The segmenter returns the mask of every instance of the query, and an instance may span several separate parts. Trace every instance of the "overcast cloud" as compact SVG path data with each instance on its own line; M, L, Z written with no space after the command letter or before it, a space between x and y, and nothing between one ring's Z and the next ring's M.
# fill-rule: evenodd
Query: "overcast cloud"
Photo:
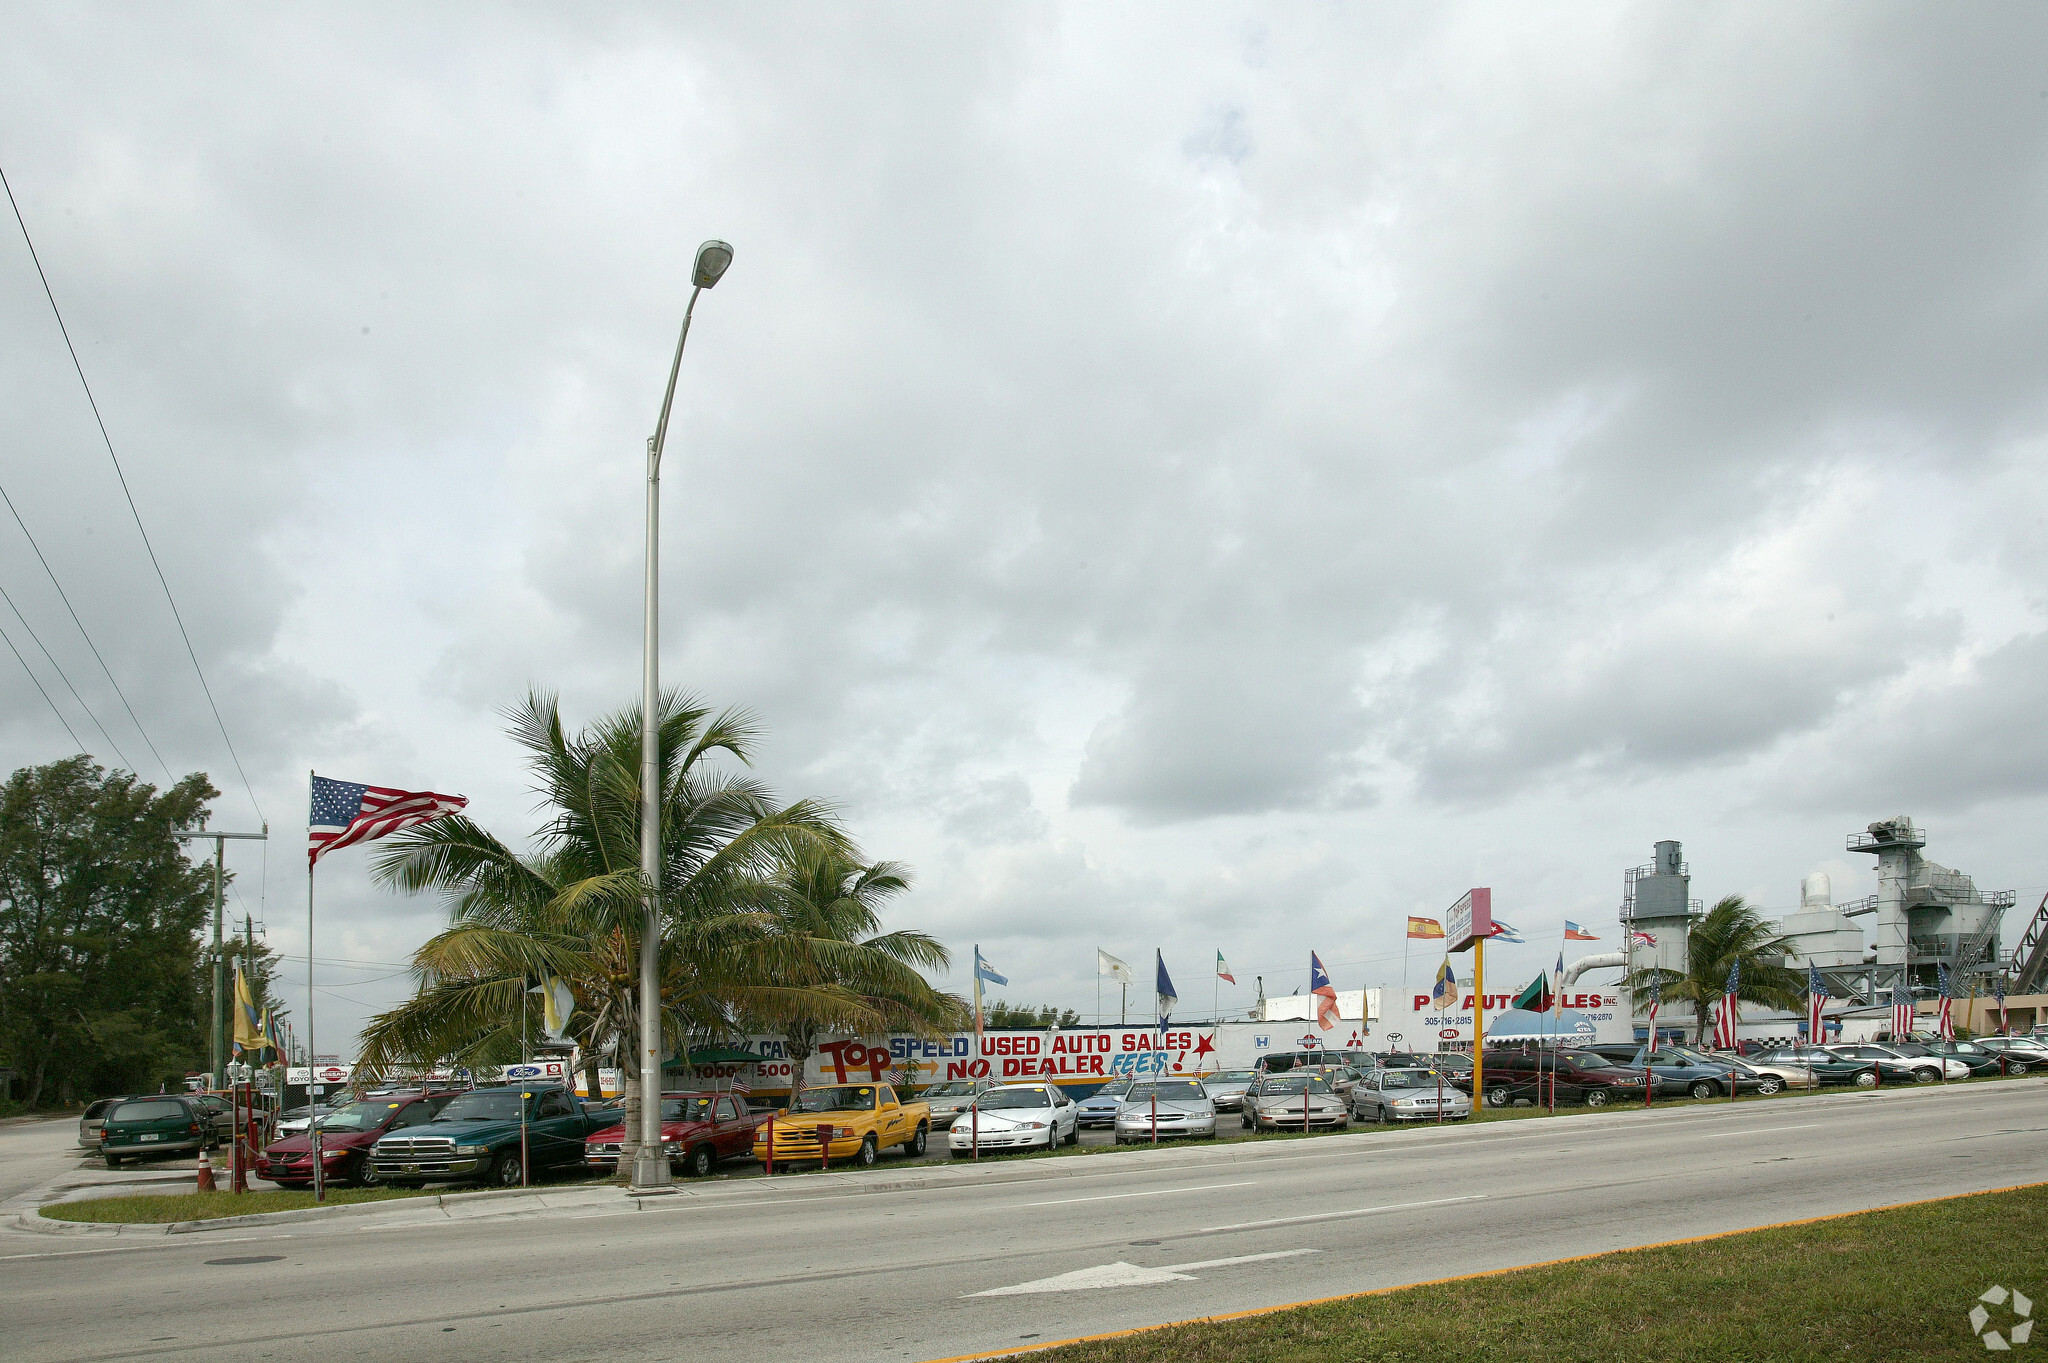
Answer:
M538 685L585 718L638 697L641 461L700 238L734 242L732 274L698 307L666 469L663 676L767 725L762 770L781 792L836 801L867 848L919 870L899 917L990 955L1023 998L1093 1009L1096 945L1137 961L1160 945L1192 1003L1219 947L1243 981L1224 1006L1303 987L1311 947L1348 988L1399 981L1402 921L1484 883L1533 944L1501 968L1532 974L1568 915L1612 940L1622 868L1682 838L1702 897L1740 891L1782 908L1815 868L1849 898L1870 876L1841 835L1901 811L1930 829L1930 856L2038 900L2048 747L2039 712L2047 654L2048 18L2031 5L1196 6L118 7L0 4L0 153L275 841L267 863L238 848L238 894L281 950L303 952L305 773L465 792L488 825L523 836L533 801L496 712ZM164 760L128 721L13 520L0 517L0 583L142 774L211 772L223 827L258 819L207 712L18 233L0 245L0 475ZM323 862L319 954L328 1043L407 990L400 964L446 910L382 894L347 853ZM0 732L10 768L64 756L71 744L14 659L0 654ZM116 759L10 612L0 622L93 752Z

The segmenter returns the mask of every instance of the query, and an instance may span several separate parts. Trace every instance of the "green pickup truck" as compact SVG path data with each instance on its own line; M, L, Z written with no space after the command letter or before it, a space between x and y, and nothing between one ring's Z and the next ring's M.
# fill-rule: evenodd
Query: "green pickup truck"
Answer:
M392 1131L377 1141L370 1156L378 1180L400 1187L417 1187L429 1182L478 1181L500 1186L519 1186L548 1169L582 1169L585 1137L616 1122L616 1113L592 1114L565 1087L483 1088L456 1096L429 1122Z

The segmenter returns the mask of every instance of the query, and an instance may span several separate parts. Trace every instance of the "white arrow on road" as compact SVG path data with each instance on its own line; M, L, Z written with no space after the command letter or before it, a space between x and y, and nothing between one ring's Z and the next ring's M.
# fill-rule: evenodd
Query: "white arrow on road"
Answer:
M1315 1249L1296 1249L1149 1268L1121 1261L1020 1284L966 1295L974 1297L1046 1293L1153 1285L1189 1280L1195 1271L1246 1263L1278 1259L1322 1252Z

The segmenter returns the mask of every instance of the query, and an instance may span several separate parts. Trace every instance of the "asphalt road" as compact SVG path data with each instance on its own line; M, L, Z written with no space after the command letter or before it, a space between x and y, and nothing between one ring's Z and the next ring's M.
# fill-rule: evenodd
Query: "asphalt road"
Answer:
M6 1202L77 1169L84 1160L76 1145L79 1118L75 1113L62 1116L18 1118L0 1121L0 1203Z
M253 1228L110 1245L13 1234L0 1243L0 1304L10 1360L204 1357L225 1360L319 1358L664 1360L718 1350L855 1360L933 1359L2048 1179L2048 1084L2018 1082L1596 1115L1033 1162L992 1162L977 1172L900 1169L896 1179L938 1178L946 1187L862 1191L890 1173L722 1184L632 1210L620 1203L459 1224ZM262 1309L223 1309L229 1297L263 1302Z

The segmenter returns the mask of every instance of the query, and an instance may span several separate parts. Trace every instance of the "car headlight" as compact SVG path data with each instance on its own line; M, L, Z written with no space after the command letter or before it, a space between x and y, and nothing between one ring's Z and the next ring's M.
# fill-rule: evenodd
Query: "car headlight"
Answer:
M1032 1121L1016 1123L1016 1126L1021 1129L1027 1129L1031 1130L1044 1129L1047 1124L1043 1122Z
M469 1156L479 1156L489 1153L489 1146L477 1144L478 1145L456 1145L455 1154Z
M664 1142L663 1147L664 1153L672 1155L681 1153L681 1146L679 1142Z

